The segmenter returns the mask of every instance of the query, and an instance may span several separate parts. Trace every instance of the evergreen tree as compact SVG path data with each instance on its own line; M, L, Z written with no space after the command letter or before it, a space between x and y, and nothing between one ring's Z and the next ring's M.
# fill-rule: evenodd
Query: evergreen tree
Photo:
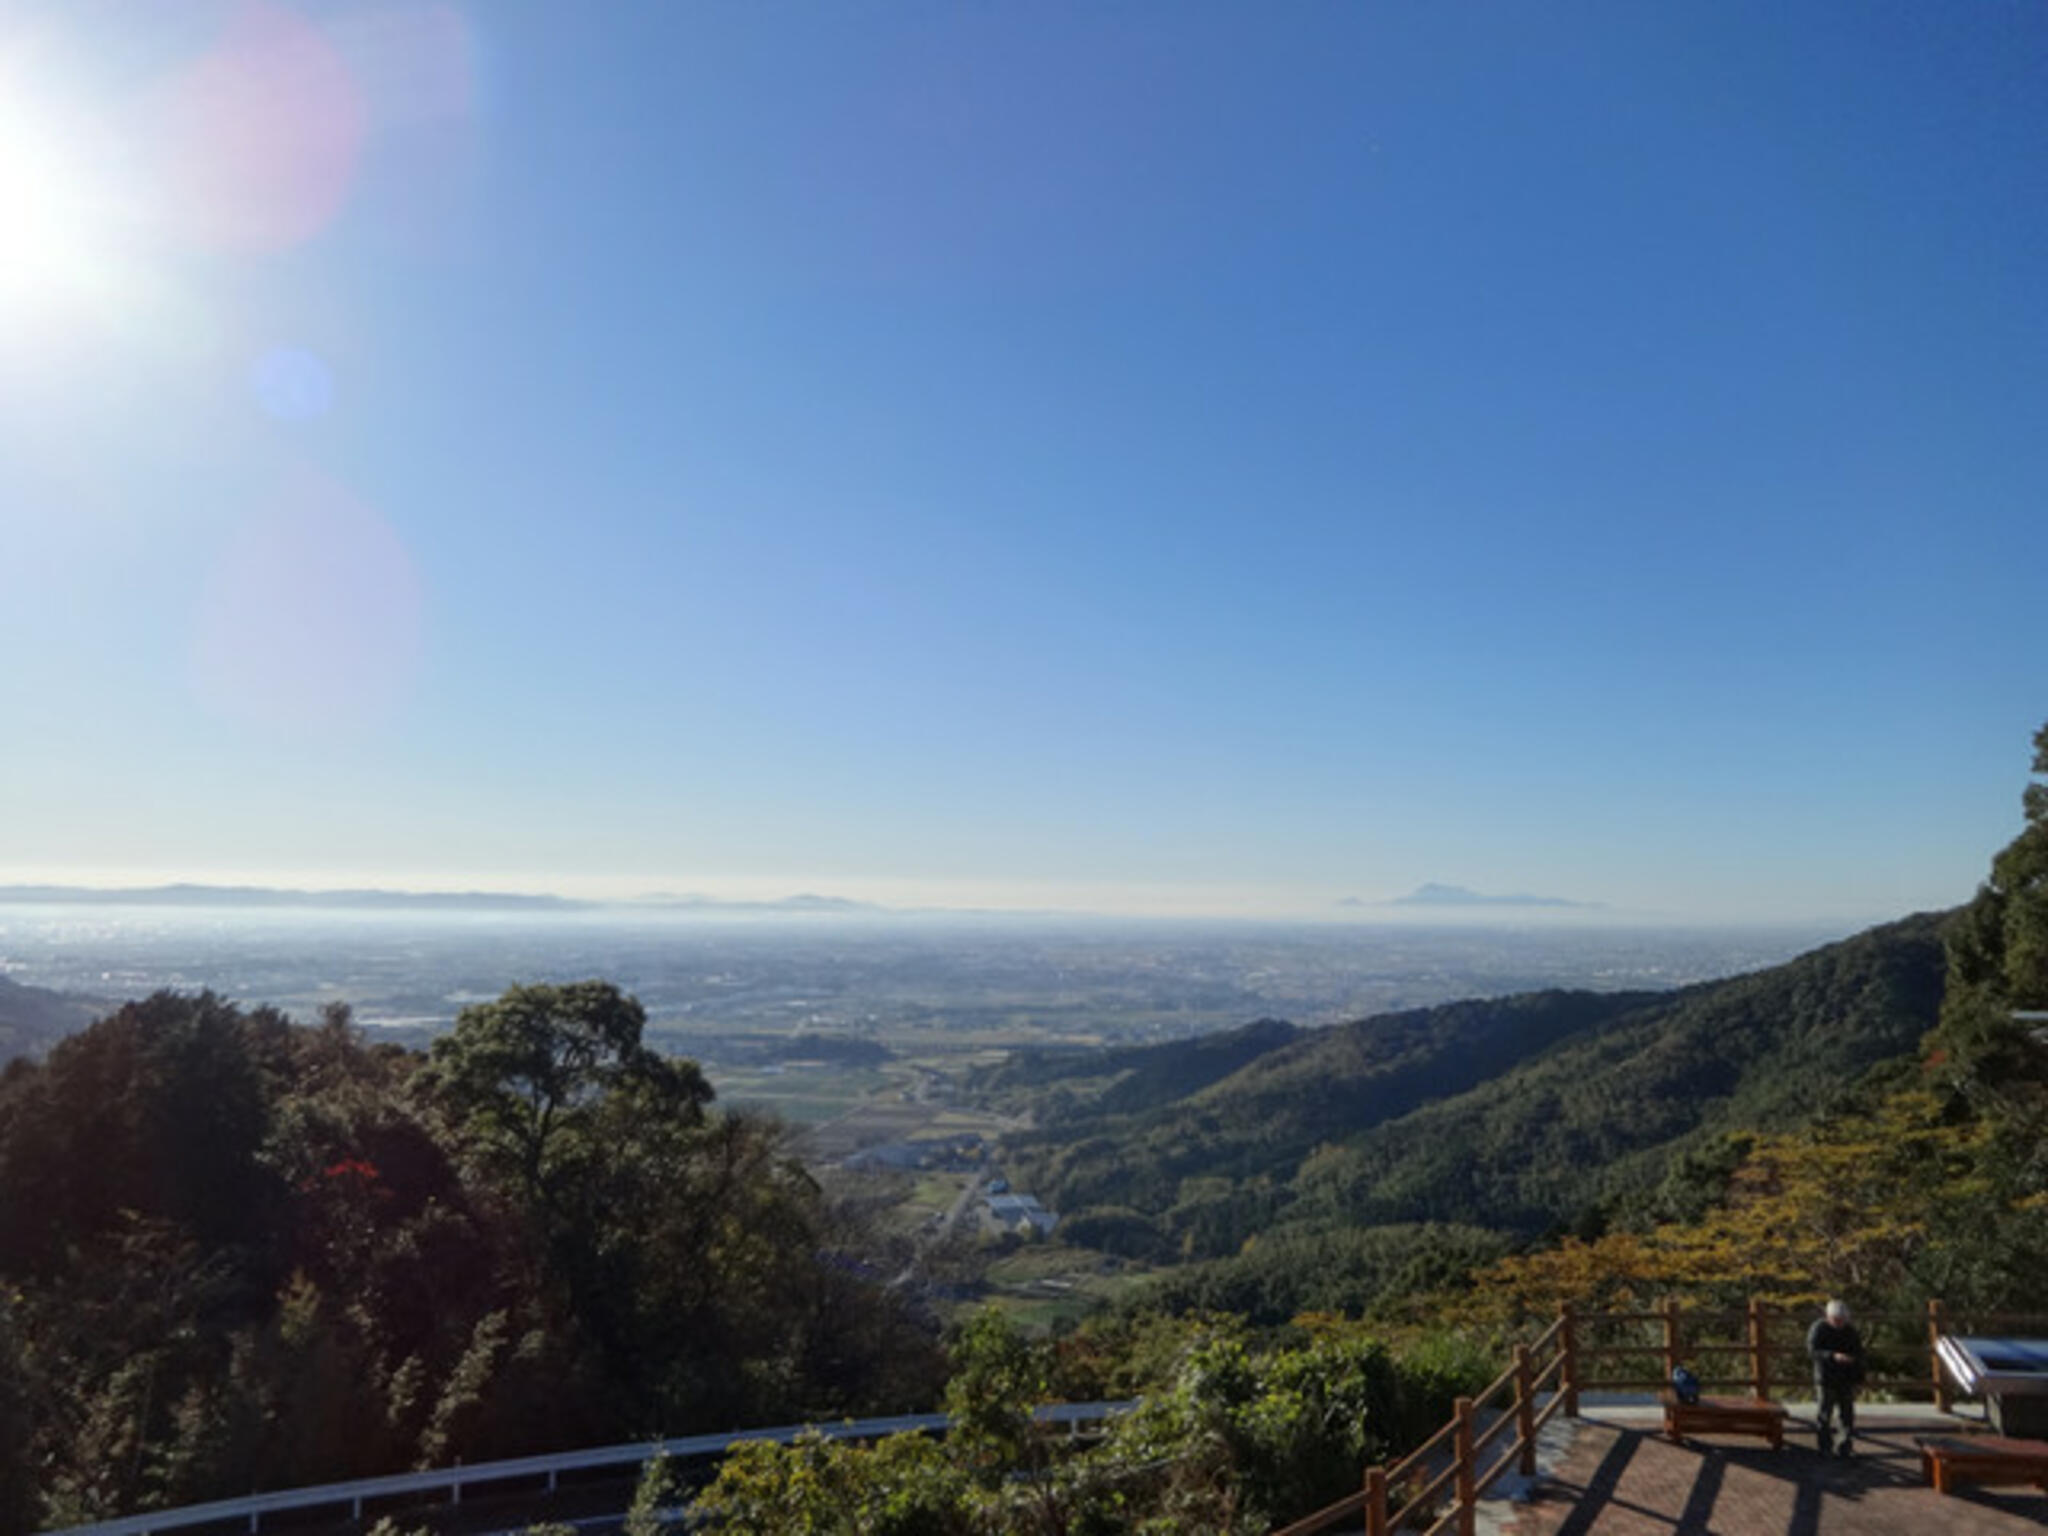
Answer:
M1940 1027L1931 1043L1933 1057L1951 1085L1994 1120L2005 1169L2023 1194L2048 1191L2048 1027L2026 1014L2048 1012L2048 781L2048 724L2034 738L2033 776L2022 796L2026 825L1993 859L1989 876L1971 903L1955 916L1946 935L1950 971Z

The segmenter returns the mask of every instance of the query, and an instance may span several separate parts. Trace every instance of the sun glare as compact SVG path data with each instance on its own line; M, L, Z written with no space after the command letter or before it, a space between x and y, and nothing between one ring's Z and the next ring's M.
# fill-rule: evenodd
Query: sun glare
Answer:
M109 255L105 222L106 191L80 125L21 89L19 80L0 73L0 318L10 323L48 314L92 295L101 285Z

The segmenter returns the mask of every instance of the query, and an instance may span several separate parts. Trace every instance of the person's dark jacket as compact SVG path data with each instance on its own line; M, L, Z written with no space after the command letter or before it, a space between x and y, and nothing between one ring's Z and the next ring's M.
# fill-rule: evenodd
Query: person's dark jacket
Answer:
M1861 1382L1864 1372L1864 1347L1858 1329L1851 1323L1836 1325L1823 1318L1813 1324L1807 1336L1807 1350L1812 1362L1817 1386L1852 1388ZM1850 1356L1846 1361L1833 1358L1838 1353Z

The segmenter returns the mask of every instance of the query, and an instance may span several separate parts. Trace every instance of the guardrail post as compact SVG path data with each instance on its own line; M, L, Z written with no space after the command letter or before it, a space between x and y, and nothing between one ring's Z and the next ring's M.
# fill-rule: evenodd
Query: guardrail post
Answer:
M1747 1304L1747 1323L1749 1358L1752 1392L1757 1399L1768 1399L1770 1383L1767 1334L1764 1304L1752 1295Z
M1940 1299L1930 1299L1927 1304L1927 1338L1934 1404L1938 1410L1945 1413L1952 1409L1953 1399L1943 1370L1938 1348L1939 1339L1947 1330L1944 1306Z
M1514 1401L1517 1424L1518 1458L1518 1472L1526 1478L1536 1473L1535 1412L1533 1388L1533 1371L1529 1347L1522 1342L1514 1346Z
M1367 1470L1365 1478L1366 1508L1365 1536L1386 1536L1388 1512L1387 1501L1387 1477L1384 1467L1375 1465Z
M1572 1302L1567 1301L1560 1304L1560 1346L1564 1361L1559 1387L1564 1399L1563 1413L1568 1417L1575 1418L1579 1417L1579 1368L1577 1352L1577 1323Z
M1466 1396L1456 1399L1455 1466L1455 1486L1457 1506L1457 1528L1461 1536L1474 1536L1477 1492L1474 1444L1474 1402Z
M1662 1328L1663 1379L1667 1384L1679 1363L1679 1312L1677 1298L1666 1296L1660 1308Z

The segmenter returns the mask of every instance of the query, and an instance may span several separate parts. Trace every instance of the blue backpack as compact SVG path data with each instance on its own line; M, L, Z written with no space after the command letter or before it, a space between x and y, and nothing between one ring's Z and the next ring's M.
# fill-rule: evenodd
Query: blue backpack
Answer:
M1672 1388L1677 1399L1682 1405L1696 1405L1700 1398L1700 1384L1698 1378L1686 1366L1680 1365L1673 1368L1671 1379Z

